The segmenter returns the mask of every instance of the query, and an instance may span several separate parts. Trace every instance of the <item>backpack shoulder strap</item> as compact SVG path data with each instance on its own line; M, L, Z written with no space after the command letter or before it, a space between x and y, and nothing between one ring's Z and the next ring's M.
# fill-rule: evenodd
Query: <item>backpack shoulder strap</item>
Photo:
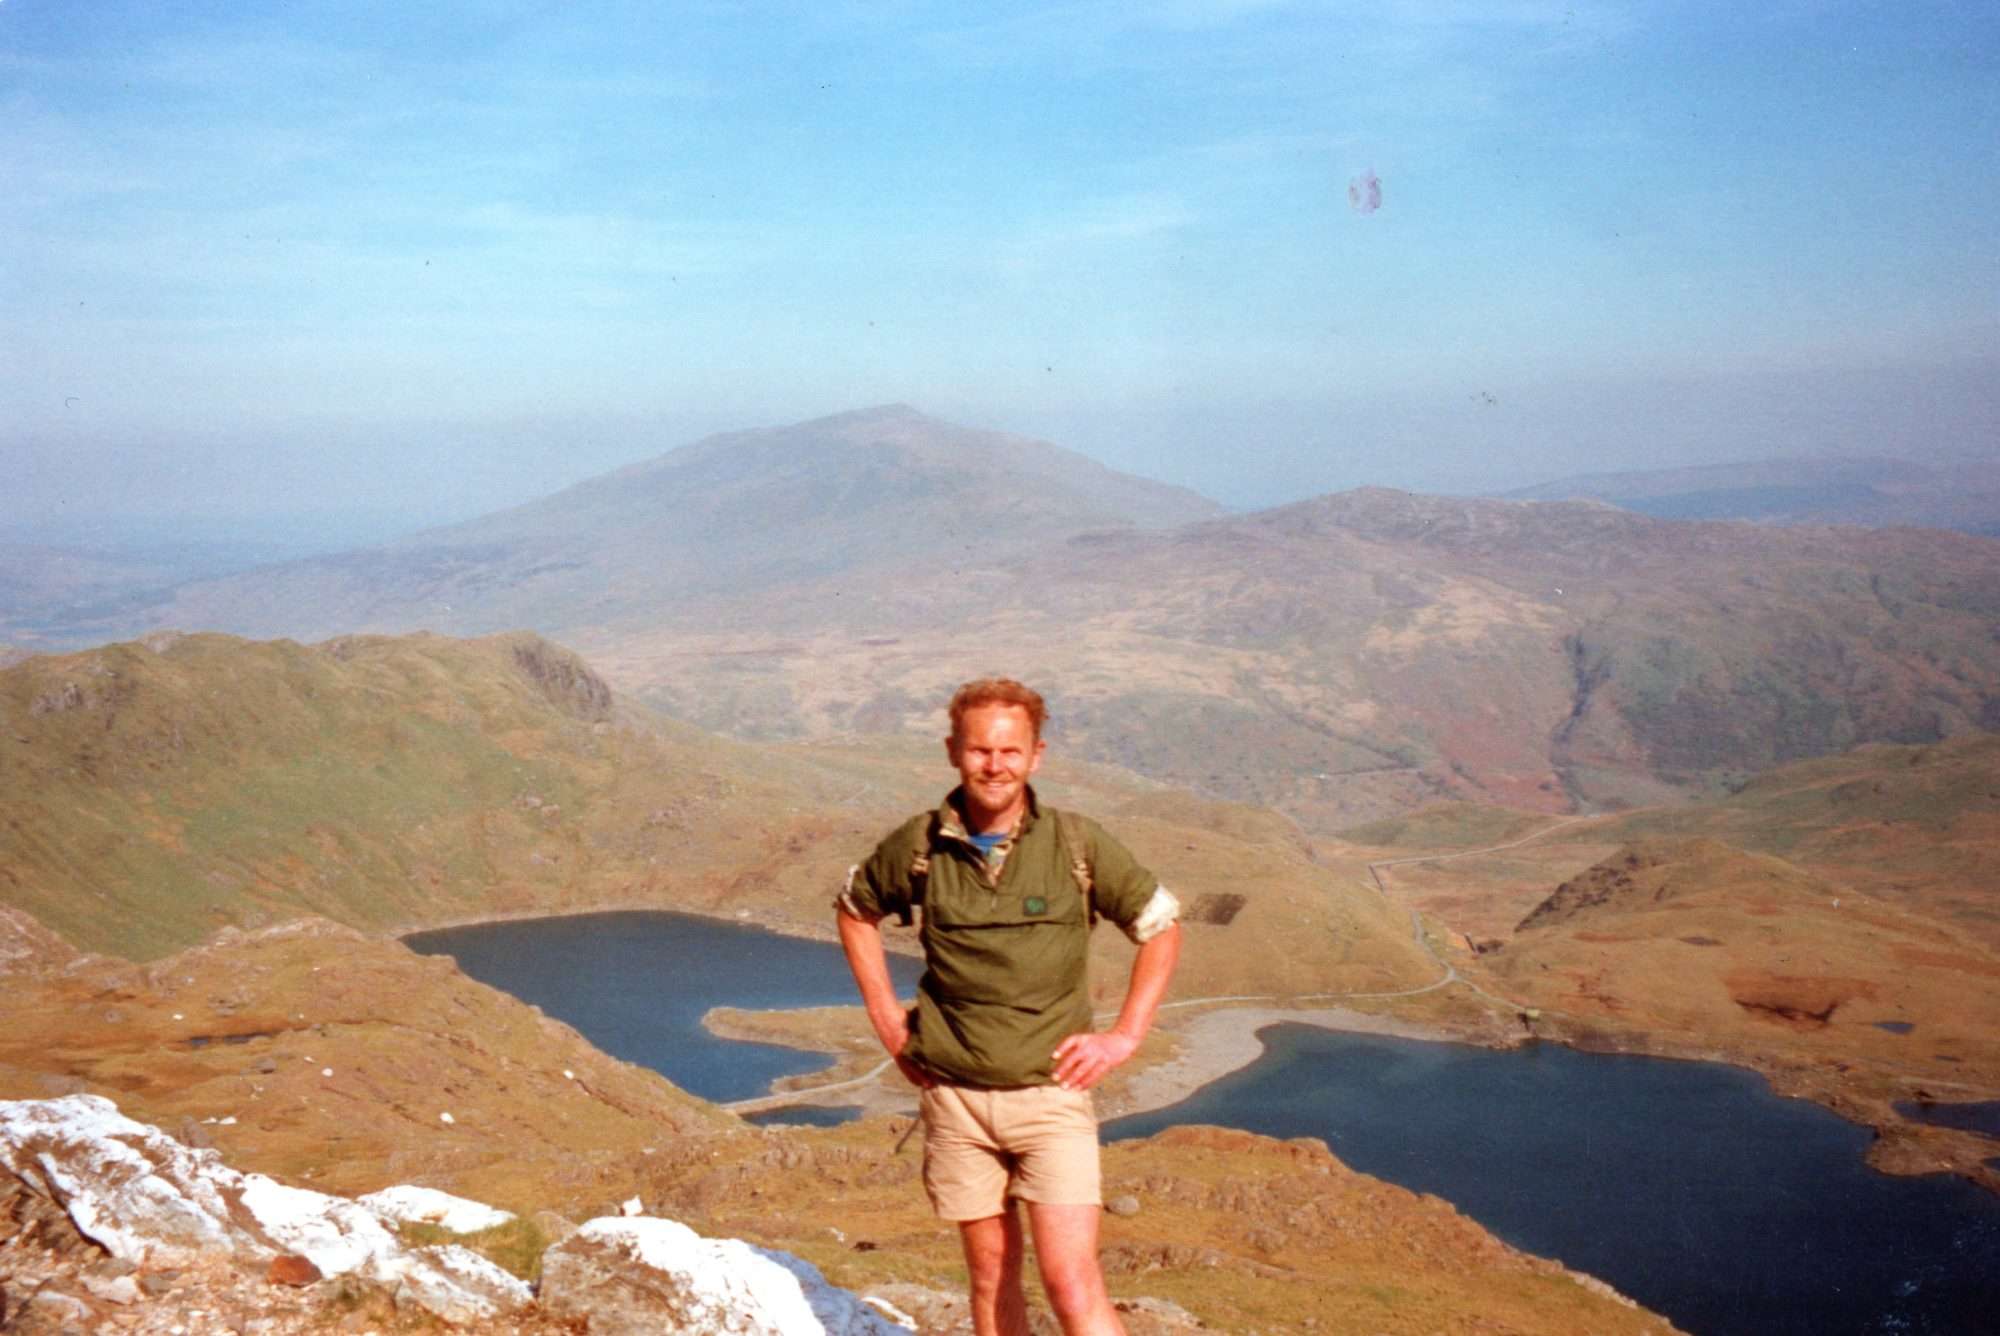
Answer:
M1055 810L1053 814L1057 828L1059 844L1071 875L1086 903L1089 923L1094 926L1098 918L1094 898L1094 847L1088 827L1080 816L1067 810Z
M937 816L933 812L925 826L923 836L912 845L911 857L907 870L907 877L910 893L908 907L899 912L898 917L903 927L910 927L914 921L913 910L924 902L931 862L931 851L934 845L938 826Z

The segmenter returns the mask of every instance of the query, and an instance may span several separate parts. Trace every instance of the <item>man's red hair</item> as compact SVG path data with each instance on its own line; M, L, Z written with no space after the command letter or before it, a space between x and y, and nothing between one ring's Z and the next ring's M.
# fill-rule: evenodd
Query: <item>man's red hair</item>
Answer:
M964 714L969 710L983 706L1000 705L1017 706L1027 711L1033 728L1034 736L1038 738L1049 715L1042 695L1018 681L1007 678L982 678L963 684L953 695L949 707L952 736L957 737L960 732Z

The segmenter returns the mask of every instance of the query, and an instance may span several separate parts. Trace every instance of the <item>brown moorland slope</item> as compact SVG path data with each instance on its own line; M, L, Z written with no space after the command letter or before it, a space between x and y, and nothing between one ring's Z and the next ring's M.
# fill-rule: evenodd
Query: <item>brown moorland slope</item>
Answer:
M1601 828L1605 838L1634 839L1656 836L1706 836L1784 858L1835 884L1851 886L1955 926L2000 951L2000 735L1980 732L1922 746L1869 745L1835 756L1796 763L1754 776L1728 797L1682 807L1637 812Z
M345 1194L403 1181L452 1181L507 1208L542 1205L527 1194L529 1182L595 1187L606 1205L617 1185L603 1171L660 1140L697 1141L736 1129L737 1122L650 1072L603 1055L567 1026L462 975L447 959L421 957L396 943L309 918L247 934L227 929L209 942L144 965L96 954L73 959L60 968L9 968L0 991L0 1098L42 1098L76 1091L103 1094L135 1118L157 1124L190 1144L215 1146L233 1164Z
M1810 1096L1882 1131L1876 1162L1916 1172L1951 1166L1994 1183L1991 1140L1905 1120L1911 1104L1975 1103L2000 1098L2000 899L2000 737L1982 733L1927 746L1874 745L1769 771L1712 800L1609 817L1537 822L1521 813L1440 808L1346 832L1367 847L1335 846L1346 857L1368 857L1394 897L1464 935L1454 963L1489 990L1544 1013L1535 1030L1589 1044L1726 1059L1764 1070L1783 1091Z
M1976 1101L2000 1097L2000 954L1946 924L1823 879L1771 855L1746 853L1710 839L1636 843L1568 880L1522 921L1512 938L1481 955L1478 964L1501 992L1543 1012L1536 1029L1581 1040L1704 1056L1718 1055L1765 1070L1783 1092L1810 1096L1889 1134L1872 1151L1877 1163L1911 1172L1953 1168L2000 1188L1989 1139L1906 1124L1894 1106L1903 1101Z
M656 1075L605 1057L566 1027L458 973L450 963L314 919L253 933L232 933L144 966L98 957L9 970L0 989L0 1100L89 1090L192 1144L212 1146L233 1167L344 1195L415 1181L518 1211L525 1222L473 1240L504 1263L528 1270L559 1227L543 1211L574 1220L615 1213L629 1197L710 1235L738 1237L806 1257L838 1284L886 1292L946 1331L965 1284L955 1235L932 1219L916 1180L916 1152L898 1149L906 1123L881 1118L826 1131L751 1128L678 1091ZM1141 1203L1137 1217L1106 1216L1105 1239L1113 1295L1143 1303L1129 1318L1133 1331L1326 1329L1568 1333L1670 1332L1671 1326L1557 1265L1510 1249L1448 1205L1353 1172L1317 1143L1287 1143L1211 1129L1188 1129L1110 1148L1106 1184Z
M2000 542L1953 533L1668 522L1592 504L1454 500L1374 490L1156 533L1080 535L1027 561L959 572L953 581L851 591L832 581L764 592L753 600L698 600L655 619L580 631L580 642L619 685L705 726L778 736L920 726L923 709L967 662L988 662L997 643L1010 670L1048 686L1066 745L1174 784L1279 806L1321 832L1452 797L1545 811L1663 801L1714 788L1770 766L1874 741L1932 741L2000 723L2000 661L1989 650L2000 603Z
M1929 745L1872 744L1762 772L1709 799L1618 814L1551 821L1534 813L1468 805L1435 804L1410 815L1349 828L1321 846L1328 856L1381 861L1399 898L1472 938L1502 940L1559 883L1634 841L1703 838L1780 857L1820 878L1917 912L2000 948L2000 734L1972 733Z

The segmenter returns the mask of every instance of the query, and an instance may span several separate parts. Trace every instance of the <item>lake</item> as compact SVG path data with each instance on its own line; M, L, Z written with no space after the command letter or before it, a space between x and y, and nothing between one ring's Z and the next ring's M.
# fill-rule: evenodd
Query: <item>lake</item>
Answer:
M1808 1102L1777 1098L1758 1075L1727 1066L1581 1053L1551 1044L1505 1051L1277 1026L1265 1033L1270 1049L1261 1060L1172 1108L1107 1124L1107 1138L1141 1136L1176 1122L1220 1123L1280 1137L1319 1136L1353 1168L1448 1199L1508 1242L1598 1276L1698 1336L1859 1336L1876 1333L1972 1334L2000 1328L2000 1200L1956 1179L1881 1176L1862 1162L1871 1134ZM454 955L466 973L541 1006L617 1056L648 1065L703 1098L729 1100L762 1093L772 1079L825 1066L819 1054L716 1040L698 1025L709 1006L776 1007L852 1002L854 991L838 948L682 914L622 913L481 925L406 938L415 950ZM908 993L918 972L910 961L891 958L899 987ZM840 1112L786 1110L784 1121L838 1119Z
M1354 1169L1447 1199L1513 1245L1593 1274L1699 1336L1837 1336L1841 1333L1970 1333L2000 1330L2000 1199L1952 1177L1896 1178L1869 1170L1863 1159L1873 1134L1807 1101L1778 1098L1756 1073L1723 1065L1585 1053L1547 1043L1507 1051L1348 1034L1289 1024L1267 1030L1265 1057L1175 1107L1107 1124L1107 1138L1142 1136L1181 1122L1221 1123L1278 1137L1318 1136Z
M711 1101L725 1102L764 1094L778 1078L821 1070L832 1063L825 1055L771 1045L720 1040L699 1024L711 1006L769 1009L852 1003L858 998L838 947L688 914L632 911L480 924L413 934L403 941L418 953L451 955L465 974L509 993L576 1028L598 1048L616 1057L657 1070L681 1088ZM912 992L921 968L906 958L890 957L891 974L904 995Z

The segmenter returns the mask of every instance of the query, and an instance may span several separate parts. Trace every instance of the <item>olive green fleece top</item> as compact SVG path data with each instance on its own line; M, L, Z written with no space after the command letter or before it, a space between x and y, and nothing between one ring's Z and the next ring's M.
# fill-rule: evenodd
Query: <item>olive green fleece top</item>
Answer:
M1063 1037L1092 1028L1087 981L1087 947L1091 910L1071 872L1071 857L1088 858L1093 872L1095 912L1130 932L1159 892L1158 880L1093 820L1076 818L1089 840L1088 850L1064 850L1054 810L1041 808L1031 787L1021 824L988 857L970 842L955 790L936 811L915 815L885 838L866 861L851 871L840 910L871 922L893 914L907 923L916 907L923 909L920 937L926 962L905 1054L944 1081L983 1089L1053 1084L1053 1051ZM912 876L920 854L928 857L928 872Z

